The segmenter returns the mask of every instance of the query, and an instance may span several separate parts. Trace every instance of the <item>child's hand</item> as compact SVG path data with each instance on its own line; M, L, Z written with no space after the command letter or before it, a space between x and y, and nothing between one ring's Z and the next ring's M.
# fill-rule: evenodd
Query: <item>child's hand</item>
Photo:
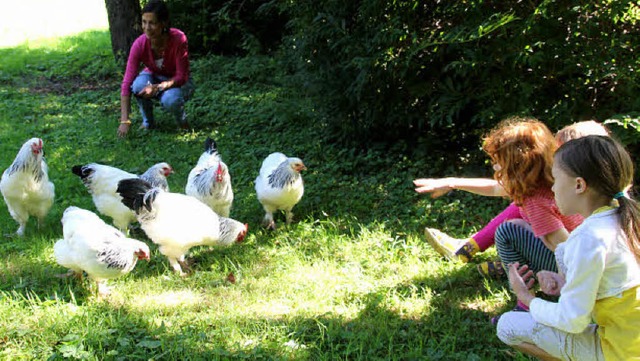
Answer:
M527 265L520 266L518 262L514 262L508 266L508 271L509 282L512 289L520 301L521 301L528 306L534 297L529 291L535 282L533 275L533 271L530 270Z
M538 281L540 285L540 289L546 294L556 296L560 295L560 291L565 283L565 279L560 275L556 273L548 271L541 271L536 274Z
M431 196L433 198L437 198L447 193L453 189L451 185L451 180L447 178L431 179L433 178L425 179L415 179L413 182L416 187L415 191L419 193L432 193Z

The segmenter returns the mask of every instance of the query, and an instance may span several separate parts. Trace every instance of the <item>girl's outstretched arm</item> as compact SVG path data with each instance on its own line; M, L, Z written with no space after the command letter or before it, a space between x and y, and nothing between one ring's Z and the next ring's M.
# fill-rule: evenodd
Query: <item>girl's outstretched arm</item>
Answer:
M496 180L488 178L466 178L448 177L446 178L425 178L415 179L413 182L416 187L415 191L419 193L431 193L431 198L437 198L447 193L452 190L457 189L485 196L508 196L504 189Z

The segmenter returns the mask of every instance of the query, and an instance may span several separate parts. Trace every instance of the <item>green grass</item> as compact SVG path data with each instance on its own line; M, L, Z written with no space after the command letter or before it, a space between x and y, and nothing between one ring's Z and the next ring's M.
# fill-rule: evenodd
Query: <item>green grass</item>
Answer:
M108 29L108 24L106 8L104 0L27 0L12 2L10 6L6 6L0 14L0 48L7 47L13 47L21 44L26 45L41 46L43 41L49 41L62 36L69 36L90 29Z
M281 70L276 59L211 57L192 60L193 76L198 90L187 106L194 131L180 134L165 113L157 112L160 130L141 135L135 123L127 140L117 139L120 70L112 64L108 31L92 31L54 41L51 46L0 48L0 168L8 168L21 144L35 135L44 139L50 177L56 186L56 202L40 231L31 219L24 239L8 236L18 228L4 205L0 206L0 339L0 359L177 360L253 359L338 360L477 360L526 359L498 341L488 319L514 304L505 283L482 280L473 266L445 262L421 239L423 226L436 226L457 236L469 236L506 205L505 201L458 193L435 200L414 193L411 179L457 171L464 174L464 161L448 159L445 148L413 153L430 156L411 157L407 144L359 149L334 143L327 137L321 101L306 98ZM226 249L194 248L190 254L195 272L183 279L172 273L166 259L151 242L152 261L140 263L130 274L111 283L112 295L100 300L89 282L53 277L67 271L55 263L51 247L62 236L60 220L64 208L74 205L95 211L88 192L70 169L74 164L101 162L139 173L155 162L168 161L176 171L169 180L172 191L183 192L188 173L202 152L205 137L213 136L231 172L236 197L231 216L250 225L246 243ZM307 166L305 195L295 209L295 223L280 228L269 233L259 226L263 214L252 187L262 159L274 150L302 158ZM149 242L140 230L132 236ZM226 281L230 271L236 276L236 283ZM495 257L491 250L480 258Z

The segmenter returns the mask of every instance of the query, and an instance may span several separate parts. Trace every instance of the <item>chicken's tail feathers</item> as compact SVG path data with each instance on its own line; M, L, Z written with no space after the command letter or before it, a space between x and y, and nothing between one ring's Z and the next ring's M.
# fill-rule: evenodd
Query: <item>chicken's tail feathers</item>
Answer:
M210 137L207 137L204 144L205 152L210 153L208 154L213 154L218 152L217 149L217 145L215 141Z
M83 180L90 176L94 171L92 168L85 165L76 165L72 167L72 172Z
M143 207L148 211L151 211L152 207L151 205L160 189L158 188L153 188L152 185L144 180L137 178L131 178L127 179L119 180L116 192L122 197L122 203L129 208L139 214Z

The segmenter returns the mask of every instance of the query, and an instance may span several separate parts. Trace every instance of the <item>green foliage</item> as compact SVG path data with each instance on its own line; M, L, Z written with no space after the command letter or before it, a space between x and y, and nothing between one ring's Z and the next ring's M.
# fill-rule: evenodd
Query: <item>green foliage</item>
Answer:
M627 147L637 148L640 144L640 118L638 113L632 113L630 114L617 114L604 121L604 123L613 133L618 140Z
M538 117L555 129L574 121L588 118L605 119L612 115L638 110L638 58L633 51L638 45L638 4L633 1L615 1L603 0L591 2L555 1L530 2L514 1L443 1L433 2L377 0L353 1L320 0L283 3L291 17L290 25L292 33L283 49L291 61L289 68L304 72L300 79L308 90L329 100L334 116L328 120L338 136L364 139L410 137L424 130L435 131L437 137L447 127L469 131L488 128L504 117L517 114L526 114Z
M159 129L149 133L138 132L135 124L128 139L116 138L121 74L110 65L112 58L85 44L77 61L67 63L59 76L59 56L41 57L39 68L5 68L0 93L0 170L8 167L21 143L33 136L43 137L50 177L57 187L55 204L40 231L31 219L23 239L10 236L17 227L3 204L0 208L0 358L16 360L50 359L127 360L225 360L229 359L310 360L404 360L408 359L481 360L525 359L497 340L488 317L508 309L514 303L504 283L483 281L473 266L443 262L422 239L422 227L434 226L461 237L474 232L507 203L459 192L434 200L414 193L411 179L447 172L480 174L471 167L476 155L461 153L456 159L423 149L416 158L405 155L410 145L399 141L394 147L374 146L366 150L342 146L327 137L327 110L294 88L279 63L268 57L228 58L212 56L193 60L193 75L198 89L186 108L195 131L178 133L170 116L158 111ZM71 204L95 211L90 196L78 178L69 171L73 165L96 161L139 173L155 162L168 161L177 172L168 179L172 190L180 193L208 135L215 138L231 173L236 196L231 216L249 224L250 233L243 244L224 249L194 248L189 256L194 273L183 279L172 273L165 259L139 229L131 235L151 244L152 261L139 263L131 274L111 282L112 296L99 300L90 281L55 278L66 270L56 264L52 251L54 242L62 236L60 221L63 210ZM273 150L301 157L307 166L305 196L295 208L295 223L287 227L279 217L279 230L269 233L258 226L263 214L252 187L262 159ZM85 79L86 64L93 60L96 66L111 70L98 88L91 77ZM26 50L14 48L14 58L27 58ZM427 138L419 147L438 144ZM235 284L226 280L229 273L235 273ZM482 256L495 258L494 250ZM98 37L108 39L104 31Z
M634 112L633 113L623 114L617 114L604 121L604 123L611 132L613 137L621 142L635 160L640 153L640 113ZM635 178L640 177L640 168L636 164L635 169ZM636 184L634 188L635 193L639 190Z
M173 26L178 27L188 35L190 51L199 54L262 54L272 52L279 46L287 19L280 12L275 0L168 0L167 3L171 10Z

